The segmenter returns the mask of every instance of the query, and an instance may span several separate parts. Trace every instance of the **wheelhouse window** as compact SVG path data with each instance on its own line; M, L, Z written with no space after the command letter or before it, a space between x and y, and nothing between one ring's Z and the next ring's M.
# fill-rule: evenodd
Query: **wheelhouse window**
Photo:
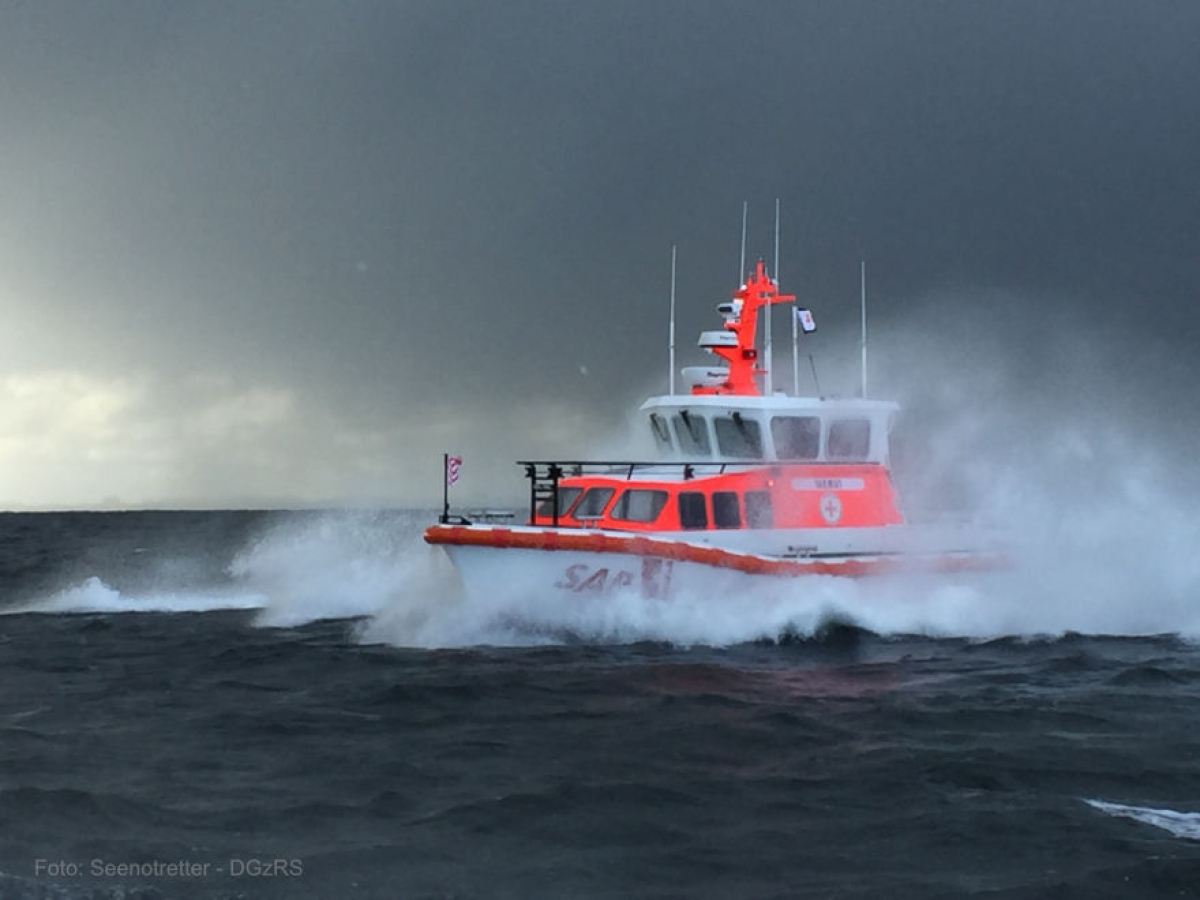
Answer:
M619 496L613 507L611 519L644 523L653 523L658 517L667 501L667 492L662 490L628 489Z
M651 413L649 419L652 432L657 446L660 451L670 452L672 448L671 436L665 419L656 413Z
M738 496L737 492L714 492L712 496L713 518L714 527L721 529L735 529L741 527L741 522Z
M575 519L580 520L601 518L604 510L614 493L614 488L606 488L596 487L587 490L575 508L572 514Z
M678 508L681 527L685 529L703 529L708 527L705 494L697 492L681 492L678 497Z
M770 425L777 458L784 460L806 460L815 459L819 456L820 434L820 419L814 416L776 416L771 419Z
M771 496L768 491L747 491L744 497L746 516L746 524L748 528L772 528L774 523Z
M711 447L707 425L705 418L684 410L672 418L677 439L682 452L686 456L691 455L701 458L709 457L711 453Z
M560 487L557 492L557 513L559 517L564 516L583 491L578 487ZM549 497L538 506L537 515L543 517L551 517L553 509L553 500Z
M832 422L829 426L827 444L827 455L829 459L863 460L868 457L870 446L870 423L868 419L845 419Z
M761 432L758 422L744 417L736 412L729 416L715 417L714 422L719 452L724 457L756 459L762 459L762 449Z

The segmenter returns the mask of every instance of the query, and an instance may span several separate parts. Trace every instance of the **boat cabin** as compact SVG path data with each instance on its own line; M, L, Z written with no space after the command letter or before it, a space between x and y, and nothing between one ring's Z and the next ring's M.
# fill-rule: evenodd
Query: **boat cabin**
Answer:
M658 454L665 460L710 460L722 462L787 461L888 464L888 433L898 406L893 402L876 400L807 398L778 395L772 397L718 394L710 395L672 395L649 398L641 407L647 418Z

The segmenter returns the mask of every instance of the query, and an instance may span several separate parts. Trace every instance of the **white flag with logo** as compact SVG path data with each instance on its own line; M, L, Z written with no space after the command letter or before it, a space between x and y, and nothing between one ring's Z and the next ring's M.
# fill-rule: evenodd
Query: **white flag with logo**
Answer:
M804 333L810 333L815 332L816 328L815 320L810 310L798 307L795 311L796 319Z
M453 485L458 479L460 469L462 465L462 457L458 456L451 456L447 457L446 474L447 485Z

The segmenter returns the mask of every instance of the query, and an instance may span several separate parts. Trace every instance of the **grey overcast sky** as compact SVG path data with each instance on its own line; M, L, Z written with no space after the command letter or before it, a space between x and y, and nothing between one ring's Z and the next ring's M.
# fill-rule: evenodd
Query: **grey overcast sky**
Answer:
M814 308L822 329L810 345L834 390L856 351L858 259L869 260L874 347L882 348L877 392L908 398L924 384L987 384L990 368L1005 390L1107 399L1173 441L1194 434L1200 231L1200 3L1146 0L673 2L489 2L8 0L0 5L0 397L0 507L438 503L441 451L465 455L463 498L489 500L499 479L520 487L517 456L586 455L610 442L644 394L663 389L670 245L679 244L680 364L702 362L693 340L735 286L742 200L751 203L749 255L770 257L772 204L783 201L782 282Z

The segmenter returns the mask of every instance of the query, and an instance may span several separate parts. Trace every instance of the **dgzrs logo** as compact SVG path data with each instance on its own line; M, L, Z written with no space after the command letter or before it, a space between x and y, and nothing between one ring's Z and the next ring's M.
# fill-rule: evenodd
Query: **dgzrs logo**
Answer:
M837 495L830 493L826 493L820 498L819 505L819 511L825 523L829 525L833 525L840 521L842 514L842 503L840 499Z
M229 876L234 877L300 877L303 873L303 864L301 860L295 859L280 859L262 860L254 858L244 860L238 859L231 859L229 863Z

